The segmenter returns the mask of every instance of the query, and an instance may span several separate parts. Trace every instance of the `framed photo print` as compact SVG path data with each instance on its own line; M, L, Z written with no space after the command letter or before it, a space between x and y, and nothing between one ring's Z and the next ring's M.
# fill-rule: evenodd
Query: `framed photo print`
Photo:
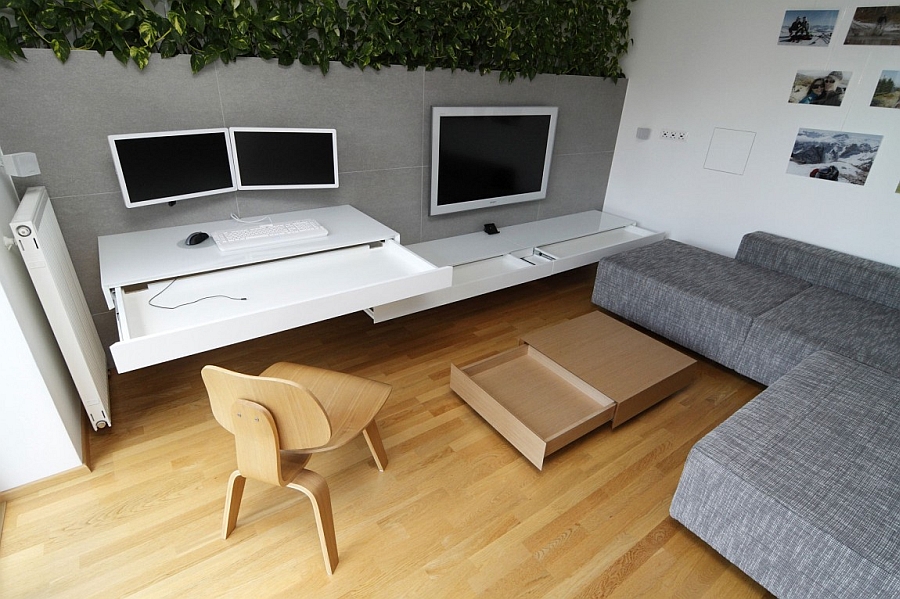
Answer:
M811 178L848 183L858 185L864 185L881 144L882 136L838 131L832 131L800 128L798 132L788 166L787 173Z
M892 71L884 70L882 73L876 86L870 106L889 108L900 108L900 71Z
M853 72L833 70L831 71L798 71L796 75L788 101L791 103L830 106L840 106L842 102Z
M845 45L900 45L900 6L877 6L875 7L861 7L857 8L845 41Z
M783 45L808 46L829 46L839 14L839 10L788 10L785 14L780 33L778 44Z

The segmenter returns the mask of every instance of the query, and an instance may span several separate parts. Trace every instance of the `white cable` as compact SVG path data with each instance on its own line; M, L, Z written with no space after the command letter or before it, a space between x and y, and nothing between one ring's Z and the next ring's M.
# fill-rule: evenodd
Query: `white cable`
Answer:
M233 213L230 215L231 219L244 224L255 224L267 221L271 223L271 216L266 216L260 217L254 220L244 219Z

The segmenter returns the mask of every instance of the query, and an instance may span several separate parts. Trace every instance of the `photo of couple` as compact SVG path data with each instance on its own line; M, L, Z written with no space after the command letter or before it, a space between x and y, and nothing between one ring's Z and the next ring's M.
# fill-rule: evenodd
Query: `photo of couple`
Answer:
M789 99L789 103L835 106L841 106L848 83L852 76L852 72L838 71L799 71L795 78Z

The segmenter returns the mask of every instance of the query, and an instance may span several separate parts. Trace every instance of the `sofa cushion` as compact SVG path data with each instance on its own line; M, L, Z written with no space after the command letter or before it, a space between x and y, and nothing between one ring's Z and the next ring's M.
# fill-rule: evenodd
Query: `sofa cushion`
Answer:
M814 286L754 319L738 358L738 371L764 384L771 384L808 355L820 349L830 350L874 366L900 377L900 311L827 288Z
M884 264L795 240L763 232L755 232L743 236L736 256L737 260L770 269L805 280L813 284L830 288L900 310L900 268Z
M754 317L764 313L810 286L807 282L672 240L664 240L659 242L604 258L599 261L592 299L598 305L722 364L734 368L736 358Z
M702 439L691 450L670 509L671 515L777 596L783 599L837 597L900 598L900 405L900 379L832 352L821 351L812 355Z

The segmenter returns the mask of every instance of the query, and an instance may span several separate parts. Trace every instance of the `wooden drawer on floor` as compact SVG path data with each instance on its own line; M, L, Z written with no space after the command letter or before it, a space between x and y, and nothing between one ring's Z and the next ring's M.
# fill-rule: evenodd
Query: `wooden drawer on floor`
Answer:
M612 419L617 405L613 401L527 344L523 344L513 349L462 368L451 365L450 387L505 438L540 470L547 456Z

